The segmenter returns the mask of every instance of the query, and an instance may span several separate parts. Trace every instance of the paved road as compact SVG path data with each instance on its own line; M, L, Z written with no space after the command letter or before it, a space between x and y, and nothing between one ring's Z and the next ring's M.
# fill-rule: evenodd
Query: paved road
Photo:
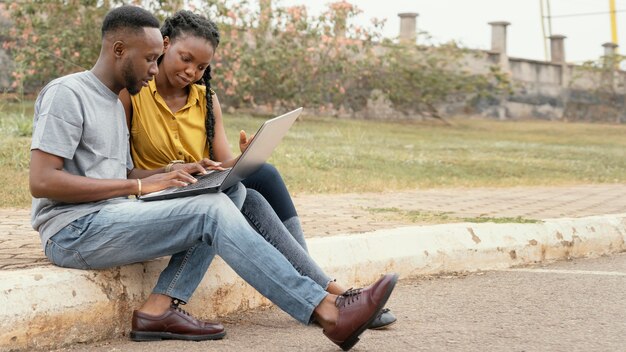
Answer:
M399 322L386 331L367 331L353 351L626 351L626 252L616 256L557 263L543 266L461 275L457 274L401 281L388 305L399 316ZM124 339L89 345L76 345L61 351L147 351L154 352L178 350L183 351L340 351L323 337L319 328L302 326L274 307L240 314L224 318L228 333L224 340L204 342L175 342L135 343Z
M449 218L498 217L502 218L521 217L531 219L537 219L590 216L607 214L626 213L626 184L604 184L600 185L582 185L563 187L474 188L468 189L457 188L443 189L412 190L399 192L323 195L296 195L294 201L299 212L307 237L312 237L363 232L393 228L414 223L416 218L418 223L447 222L457 221ZM30 226L30 209L0 209L0 270L12 270L49 265L48 261L43 255L38 235ZM400 216L394 211L379 211L383 209L395 209L414 213L426 214L426 216L409 218ZM449 219L427 215L445 213Z

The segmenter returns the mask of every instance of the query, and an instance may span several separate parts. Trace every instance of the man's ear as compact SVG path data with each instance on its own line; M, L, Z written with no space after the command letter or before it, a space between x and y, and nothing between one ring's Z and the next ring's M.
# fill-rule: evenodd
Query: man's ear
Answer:
M117 41L113 43L113 51L116 58L121 58L125 53L126 49L125 45L123 41Z

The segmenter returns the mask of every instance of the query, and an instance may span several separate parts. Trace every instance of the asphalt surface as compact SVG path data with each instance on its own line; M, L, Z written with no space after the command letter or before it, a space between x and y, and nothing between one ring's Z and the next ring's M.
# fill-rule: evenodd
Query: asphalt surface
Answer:
M398 316L398 322L387 330L367 331L352 351L620 351L626 351L626 252L615 256L555 263L546 265L468 274L460 273L401 280L387 305ZM276 308L265 308L221 318L227 328L227 337L220 341L190 342L175 341L136 343L125 338L86 345L78 344L57 351L147 351L154 352L180 350L193 351L341 351L324 337L320 329L314 326L303 326Z

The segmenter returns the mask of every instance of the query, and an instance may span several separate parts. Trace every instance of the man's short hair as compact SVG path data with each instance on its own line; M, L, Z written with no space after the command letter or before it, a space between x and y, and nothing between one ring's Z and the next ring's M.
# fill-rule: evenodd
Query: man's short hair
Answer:
M104 38L107 33L111 33L121 29L129 29L133 32L138 32L145 27L159 28L160 26L158 19L148 11L139 7L131 5L124 5L108 12L104 19L101 30L102 37Z

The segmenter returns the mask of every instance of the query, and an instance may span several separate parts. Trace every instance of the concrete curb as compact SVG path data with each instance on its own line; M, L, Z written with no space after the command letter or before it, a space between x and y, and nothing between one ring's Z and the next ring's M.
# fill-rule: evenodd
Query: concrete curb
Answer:
M573 219L549 219L541 223L523 224L464 223L405 227L359 234L342 235L309 239L310 252L330 275L347 284L364 285L376 279L381 273L394 271L405 277L451 272L501 269L513 266L552 260L599 256L626 250L626 213ZM0 351L56 347L123 336L128 333L132 308L137 307L150 291L166 261L163 259L102 271L83 271L46 266L39 268L0 272ZM187 308L200 317L206 318L264 305L269 303L235 274L224 262L217 258Z

